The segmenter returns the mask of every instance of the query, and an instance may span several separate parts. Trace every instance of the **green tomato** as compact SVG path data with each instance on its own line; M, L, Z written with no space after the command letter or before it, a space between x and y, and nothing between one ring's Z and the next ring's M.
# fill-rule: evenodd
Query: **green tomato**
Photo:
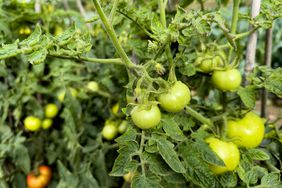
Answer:
M53 120L48 118L46 120L45 118L42 122L42 128L44 129L48 129L52 126L53 122Z
M119 124L118 128L118 132L121 134L125 132L128 126L128 122L125 120L124 120Z
M144 106L145 105L136 105L131 112L131 116L132 120L136 126L142 129L149 129L157 126L159 123L161 119L161 113L157 105Z
M66 91L65 90L61 90L58 94L58 96L57 96L59 101L62 102L64 101L64 99ZM77 97L77 93L78 94L76 89L72 88L69 88L70 92L73 97Z
M90 91L95 92L99 91L99 87L98 83L94 81L90 81L89 83L88 81L87 87Z
M240 147L250 148L254 148L258 146L259 146L263 139L264 135L265 128L264 127L264 119L260 118L258 115L253 112L249 112L240 120L235 121L229 120L227 124L227 127L226 132L228 137L233 139L233 142Z
M235 90L240 86L242 79L242 77L240 73L237 69L229 69L231 70L215 71L213 72L212 77L212 81L215 87L223 91L231 91Z
M213 71L214 71L215 68L223 67L224 65L224 61L226 58L226 56L224 52L223 51L219 51L217 52L213 52L203 53L198 56L195 63L199 66L200 71L205 73L209 73Z
M106 121L106 122L104 126L102 131L102 135L105 139L111 141L109 140L114 140L112 139L116 138L117 134L118 134L118 130L117 126L114 122L110 121Z
M38 131L40 129L41 125L41 120L38 118L34 116L29 116L24 119L24 123L25 129L29 130L30 131Z
M161 94L158 98L160 105L165 111L172 112L178 112L184 109L185 106L190 102L191 98L190 91L188 87L183 83L181 81L177 81L166 93Z
M210 148L217 154L220 159L224 162L225 166L211 165L210 164L210 169L216 174L221 174L226 172L235 170L239 163L240 159L240 153L237 147L234 143L222 141L216 138L212 137L209 138L205 140L209 145Z
M48 104L45 106L45 117L48 118L54 118L58 113L58 108L56 104L50 104L52 103Z

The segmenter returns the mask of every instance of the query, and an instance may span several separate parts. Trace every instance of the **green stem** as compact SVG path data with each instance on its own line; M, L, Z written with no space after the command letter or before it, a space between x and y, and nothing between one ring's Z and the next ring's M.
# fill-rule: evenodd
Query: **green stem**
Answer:
M214 125L213 124L211 120L205 117L188 106L186 106L186 112L188 113L193 117L199 121L204 124L206 124L210 126Z
M134 66L134 65L125 52L122 47L118 40L115 32L112 26L109 22L107 18L106 17L105 13L104 13L98 0L93 0L95 7L100 18L104 25L109 37L111 40L114 46L117 51L117 52L125 64L128 68L133 68Z
M231 32L232 34L236 34L237 27L239 14L239 10L240 0L233 0L233 10L232 17ZM233 50L233 48L230 48L228 60L230 61L232 56Z
M234 41L235 40L246 37L256 31L258 28L256 28L258 27L254 28L246 32L235 35Z
M142 155L145 141L145 132L143 129L142 131L140 145L139 152L138 150L141 165L142 173L143 174L146 176L145 167L145 165L142 159Z
M113 18L116 11L117 10L118 0L114 0L113 6L111 11L110 14L109 19L111 23L113 22Z
M108 59L91 58L89 57L78 57L72 56L62 55L55 53L50 52L49 55L53 57L65 59L72 59L80 61L86 61L94 63L109 64L111 64L124 65L124 64L120 58Z

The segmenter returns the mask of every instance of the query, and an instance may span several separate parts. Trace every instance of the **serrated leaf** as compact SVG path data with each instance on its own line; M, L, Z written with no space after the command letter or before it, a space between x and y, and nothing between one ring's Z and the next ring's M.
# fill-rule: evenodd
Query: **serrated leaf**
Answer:
M183 133L181 129L180 129L178 124L173 118L173 116L163 116L162 119L161 124L164 130L168 136L177 141L184 141L186 138Z
M246 88L240 87L237 92L245 106L249 108L253 108L255 106L256 98L256 93L254 88L250 87L244 87Z
M131 154L137 151L138 151L138 145L136 142L130 141L129 141L121 147L118 151L119 154L115 161L114 165L111 172L110 171L110 176L122 176L127 173L126 172L125 170L127 166L131 159Z
M132 182L132 188L161 188L161 186L155 178L151 177L147 177L143 175L137 175L133 177Z
M226 173L220 176L220 180L221 184L225 186L226 187L236 187L238 179L236 174L234 173Z
M45 48L41 48L43 49L39 49L35 51L28 55L27 56L27 60L32 64L36 65L41 63L44 62L47 56L48 52Z
M161 157L161 156L156 154L152 154L144 152L143 154L144 158L148 163L149 169L155 174L161 176L166 176L172 173L173 172L170 168Z
M134 141L136 139L137 133L136 129L135 129L131 126L129 126L125 133L124 133L119 137L116 139L115 140L117 143L122 144L124 142L130 141Z
M41 29L39 25L36 25L35 29L31 35L19 43L21 46L21 48L26 48L34 45L40 43L38 42L42 42L40 40L42 33Z
M250 149L247 151L247 155L254 160L269 160L270 158L270 157L266 152L261 149Z
M0 60L15 56L19 54L20 52L20 50L18 48L18 40L17 40L12 44L2 45L0 49Z
M78 187L79 183L79 181L78 177L74 176L63 164L61 161L58 161L57 163L58 167L58 171L59 173L60 179L59 183L57 187L60 188L67 188L65 187L73 188Z
M157 140L157 146L160 153L162 157L171 168L173 170L176 172L180 173L184 173L185 171L185 169L182 164L178 157L178 156L174 149L174 145L170 142L169 141L162 138Z
M274 188L276 188L277 185L277 187L278 188L278 186L282 186L282 182L280 181L280 177L279 173L269 173L262 177L261 182L262 185L268 186Z

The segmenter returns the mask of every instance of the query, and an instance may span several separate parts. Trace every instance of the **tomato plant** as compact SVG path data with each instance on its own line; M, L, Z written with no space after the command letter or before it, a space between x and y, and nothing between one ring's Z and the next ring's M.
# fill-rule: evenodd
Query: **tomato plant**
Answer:
M137 105L132 109L131 116L132 120L136 126L142 129L149 129L154 127L158 125L161 119L161 113L157 105Z
M264 123L265 121L256 114L253 112L248 112L242 119L235 121L232 120L228 121L227 126L227 136L234 140L234 144L235 143L239 146L243 147L252 148L259 146L263 139L265 130L264 127Z
M167 92L162 94L158 97L158 101L160 102L160 106L165 110L169 112L177 112L184 109L184 108L189 102L191 98L189 88L183 83L179 81L173 84L173 85Z
M282 136L280 107L278 106L282 97L281 76L282 3L274 0L255 1L225 0L220 1L166 0L136 1L132 0L54 1L23 0L0 1L1 16L0 24L0 188L29 186L55 188L73 187L77 188L92 187L98 188L143 187L209 187L213 188L236 187L281 187L281 176ZM52 182L39 168L33 169L44 162L52 167ZM261 111L261 117L253 113Z
M51 169L47 166L42 165L38 167L39 176L38 174L38 176L33 173L28 174L27 178L27 182L28 188L42 188L47 187L48 183L49 184L51 177Z
M240 153L237 147L234 143L230 142L225 142L216 138L209 137L206 141L209 145L209 146L223 161L225 165L226 166L221 166L211 165L211 170L216 174L221 174L228 171L232 171L235 170L239 163L240 159Z

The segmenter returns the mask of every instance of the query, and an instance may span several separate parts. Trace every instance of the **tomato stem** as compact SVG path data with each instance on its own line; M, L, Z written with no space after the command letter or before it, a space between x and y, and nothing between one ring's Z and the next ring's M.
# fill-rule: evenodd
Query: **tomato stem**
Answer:
M139 153L140 163L141 163L142 175L143 173L145 177L146 176L145 167L145 163L143 161L142 156L145 140L145 132L143 129L141 135L140 147L138 153Z
M112 25L109 22L103 10L102 9L100 4L98 0L93 0L95 7L100 18L104 25L108 35L112 42L114 46L117 51L117 52L125 64L128 68L133 68L134 66L134 65L125 52L118 40L115 32Z
M209 119L205 117L199 113L195 111L195 110L188 106L185 107L186 111L186 112L199 121L204 124L206 124L210 126L214 125L213 124L213 122Z
M240 0L234 0L233 3L233 10L232 17L231 32L232 34L236 34L237 24L238 24L239 10ZM233 48L230 48L229 54L228 61L230 61L232 56L233 50Z

